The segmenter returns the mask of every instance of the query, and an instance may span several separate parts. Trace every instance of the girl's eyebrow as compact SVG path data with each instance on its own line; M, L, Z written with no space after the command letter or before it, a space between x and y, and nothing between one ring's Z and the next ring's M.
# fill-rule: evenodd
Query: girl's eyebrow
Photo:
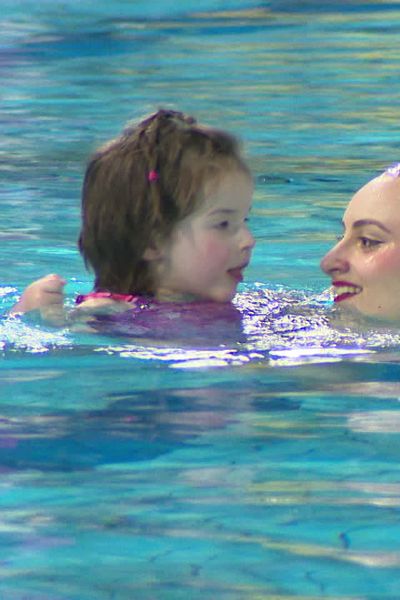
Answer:
M209 215L212 216L218 214L231 214L237 212L235 209L225 208L219 208L211 211L210 211Z

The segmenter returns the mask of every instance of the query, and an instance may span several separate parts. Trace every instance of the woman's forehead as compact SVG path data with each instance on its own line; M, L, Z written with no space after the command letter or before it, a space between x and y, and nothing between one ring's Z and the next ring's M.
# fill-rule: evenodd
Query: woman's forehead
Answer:
M384 173L378 177L372 180L355 193L345 212L345 220L350 219L352 220L370 218L386 220L392 220L400 223L400 180Z

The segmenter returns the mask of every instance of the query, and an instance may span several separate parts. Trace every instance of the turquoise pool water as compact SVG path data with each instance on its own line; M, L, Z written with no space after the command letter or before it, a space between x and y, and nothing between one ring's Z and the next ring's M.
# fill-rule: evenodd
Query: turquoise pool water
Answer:
M315 2L229 0L104 2L57 0L13 2L2 0L0 20L0 168L1 220L0 291L3 314L28 282L54 270L67 278L67 302L92 285L76 249L80 187L86 156L127 122L163 105L184 109L209 123L229 129L241 137L257 184L251 225L257 240L254 258L236 302L243 315L245 339L196 344L187 340L137 340L122 336L92 335L43 327L35 318L0 321L0 600L183 600L400 599L400 438L400 332L329 321L327 282L317 265L340 231L341 212L352 192L375 172L398 159L398 138L400 9L397 2Z

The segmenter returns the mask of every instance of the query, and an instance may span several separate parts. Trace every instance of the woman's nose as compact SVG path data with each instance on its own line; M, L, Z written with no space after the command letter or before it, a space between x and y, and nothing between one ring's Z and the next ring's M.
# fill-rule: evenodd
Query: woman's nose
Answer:
M320 267L326 274L331 275L335 273L346 273L349 269L349 263L346 257L345 253L345 249L342 244L342 242L340 242L329 251L322 259L320 263Z

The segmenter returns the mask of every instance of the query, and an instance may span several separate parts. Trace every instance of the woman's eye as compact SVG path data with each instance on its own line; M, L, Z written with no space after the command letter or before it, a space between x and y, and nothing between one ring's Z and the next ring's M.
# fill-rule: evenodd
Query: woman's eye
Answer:
M362 248L369 249L376 247L382 243L380 240L378 240L366 237L360 237L359 240L362 247Z

